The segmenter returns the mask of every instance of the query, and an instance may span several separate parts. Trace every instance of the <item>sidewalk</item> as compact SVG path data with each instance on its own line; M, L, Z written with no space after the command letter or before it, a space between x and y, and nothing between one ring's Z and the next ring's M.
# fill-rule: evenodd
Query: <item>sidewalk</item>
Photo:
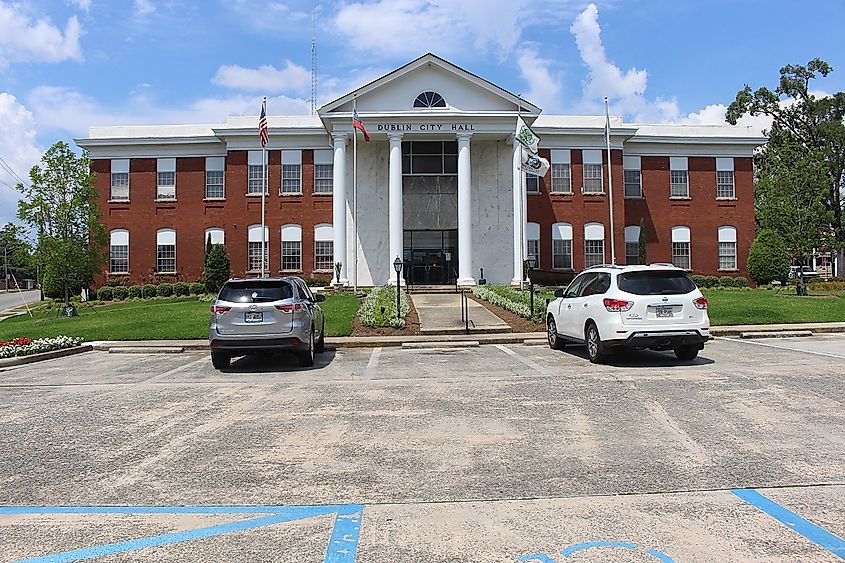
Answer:
M467 325L462 317L461 293L424 293L422 294L411 294L410 297L418 314L420 322L420 331L422 335L442 335L465 334ZM468 300L468 306L469 328L471 333L476 335L487 333L508 333L512 331L508 324L482 305L472 300Z

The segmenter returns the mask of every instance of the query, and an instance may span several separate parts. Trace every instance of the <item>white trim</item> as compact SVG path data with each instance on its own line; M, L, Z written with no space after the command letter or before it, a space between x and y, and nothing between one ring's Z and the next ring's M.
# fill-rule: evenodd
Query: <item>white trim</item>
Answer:
M602 151L599 149L587 149L582 151L582 164L603 164L602 157Z
M334 151L331 149L314 149L313 153L314 155L313 161L315 165L333 165L334 160Z
M567 223L556 223L552 225L552 240L573 240L573 228L571 224Z
M716 159L716 171L734 171L734 158L718 157Z
M225 157L206 157L205 162L205 171L225 171Z
M129 233L128 229L118 228L110 231L110 246L129 246Z
M302 150L296 149L297 150L286 149L282 151L282 165L302 165Z
M209 235L211 235L211 244L225 244L225 232L223 228L215 227L211 227L206 229L205 230L203 242L205 243L208 239Z
M255 224L248 227L248 242L262 242L261 228L261 224ZM267 243L269 242L269 228L265 224L264 231L264 242Z
M737 231L736 227L732 226L720 226L718 229L718 243L737 243Z
M130 159L111 159L111 173L130 173Z
M639 225L632 225L624 227L624 239L626 243L639 243L640 229Z
M528 222L526 225L526 239L531 240L540 240L540 224L532 222Z
M166 158L157 158L157 172L176 172L176 158L170 157Z
M156 242L157 246L171 245L176 246L176 233L175 229L169 228L161 228L156 233Z
M641 170L641 157L634 155L623 155L623 170Z
M598 222L592 222L584 225L584 236L585 240L604 240L605 236L605 228L603 224Z
M302 229L300 225L296 224L289 224L281 226L281 238L282 242L302 242Z
M671 243L687 243L691 242L690 228L687 226L675 226L671 228Z
M315 225L314 229L315 233L315 241L329 242L333 242L334 238L334 233L332 224L324 223Z
M681 171L688 171L688 157L684 156L669 156L670 166L670 170Z
M551 149L551 163L556 164L571 164L571 149Z
M264 164L263 159L263 151L259 150L249 150L248 153L248 160L247 164L254 166L261 166Z

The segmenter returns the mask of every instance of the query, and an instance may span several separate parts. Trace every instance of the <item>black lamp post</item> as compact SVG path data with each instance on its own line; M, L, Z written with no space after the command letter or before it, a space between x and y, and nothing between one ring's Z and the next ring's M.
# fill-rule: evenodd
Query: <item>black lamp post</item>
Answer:
M533 321L534 315L534 299L533 280L531 276L531 271L537 267L538 261L536 255L529 255L526 261L527 266L527 270L529 281L530 303L530 314Z
M400 274L402 269L403 263L398 255L393 262L393 266L396 273L396 291L397 295L396 302L396 308L397 322L401 321L400 314L400 293L401 285L400 287L401 278Z

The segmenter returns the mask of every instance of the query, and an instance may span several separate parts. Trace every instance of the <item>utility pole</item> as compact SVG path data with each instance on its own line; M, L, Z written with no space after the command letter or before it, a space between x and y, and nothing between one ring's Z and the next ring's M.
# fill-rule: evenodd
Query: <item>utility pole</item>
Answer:
M4 290L8 291L8 285L9 275L8 271L7 246L4 246Z

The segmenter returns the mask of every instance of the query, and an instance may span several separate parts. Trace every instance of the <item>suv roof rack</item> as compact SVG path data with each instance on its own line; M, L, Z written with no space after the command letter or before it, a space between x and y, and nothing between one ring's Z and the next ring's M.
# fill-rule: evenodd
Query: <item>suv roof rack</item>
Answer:
M650 263L649 266L657 266L672 267L676 267L674 264L670 263Z
M620 269L624 267L619 265L613 264L596 264L583 269L585 270L584 271L596 268L609 268Z

